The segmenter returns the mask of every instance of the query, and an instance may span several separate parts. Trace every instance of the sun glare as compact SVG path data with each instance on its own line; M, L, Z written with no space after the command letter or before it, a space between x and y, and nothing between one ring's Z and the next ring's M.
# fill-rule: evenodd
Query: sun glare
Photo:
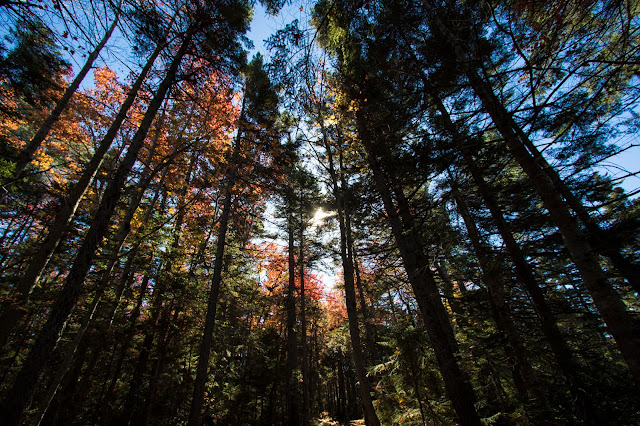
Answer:
M314 216L311 220L311 224L317 226L321 225L324 221L324 219L333 215L333 213L325 212L322 208L318 208L315 212Z

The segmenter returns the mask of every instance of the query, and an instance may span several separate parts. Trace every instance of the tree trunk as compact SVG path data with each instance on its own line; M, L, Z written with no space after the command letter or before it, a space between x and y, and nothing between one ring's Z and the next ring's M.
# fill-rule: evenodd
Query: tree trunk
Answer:
M351 232L350 225L349 212L342 199L343 203L342 209L338 209L339 215L341 236L341 257L343 266L343 270L345 290L345 299L347 310L350 337L352 345L352 354L356 370L356 373L359 384L361 404L364 412L365 422L368 426L379 426L380 422L374 409L371 397L372 390L366 372L358 322L355 289L353 259L350 247L352 246L349 234Z
M480 421L474 405L476 398L466 375L459 366L456 356L455 338L438 290L427 260L418 241L414 237L412 222L405 223L410 217L410 211L395 206L378 157L375 142L369 135L366 126L367 120L361 108L356 117L359 132L367 153L367 159L371 169L377 190L382 199L395 240L433 347L448 395L452 402L461 425L479 425ZM404 222L398 215L403 214Z
M526 356L526 352L521 338L513 321L510 308L504 297L504 290L498 276L498 271L489 256L489 249L483 244L475 223L457 187L457 183L452 178L451 184L458 211L464 222L481 269L483 280L486 286L494 319L498 330L506 339L505 351L510 359L512 367L512 376L517 390L523 396L529 394L536 395L537 384L533 376L532 366Z
M91 321L98 305L101 300L105 290L105 286L102 286L96 293L92 302L87 311L80 327L65 354L63 362L58 368L53 379L52 383L50 383L47 391L44 400L40 402L38 411L32 422L32 426L39 426L67 371L73 362L74 356Z
M225 199L223 205L219 224L212 281L208 299L204 330L200 348L197 368L188 422L189 426L199 426L202 421L202 408L204 401L205 388L208 376L210 352L213 341L213 331L215 324L215 318L222 278L222 274L226 236L233 200L233 190L237 177L237 166L241 149L241 133L239 129L228 166L228 177L225 187ZM243 117L244 107L244 99L240 116Z
M299 230L299 255L300 291L300 306L301 328L301 345L303 390L302 425L306 426L310 423L310 405L309 381L310 377L309 372L309 361L307 339L307 325L306 306L305 283L304 272L305 274L304 261L304 226L302 213L300 210L300 216L301 222Z
M337 417L340 422L343 422L347 420L346 413L346 392L344 372L343 354L342 354L341 350L338 350L337 357L337 384L338 388L337 395Z
M366 424L370 426L379 426L380 422L375 411L371 398L372 391L366 372L358 322L354 277L355 273L353 261L351 230L348 203L344 196L346 189L343 185L347 184L343 178L340 183L333 162L332 150L325 135L324 140L332 182L333 191L338 217L340 233L340 252L342 263L346 305L352 351L357 377L360 384L360 397Z
M365 287L363 284L360 273L358 257L355 252L355 247L352 247L351 250L353 254L353 262L355 274L355 282L358 292L362 315L365 328L365 341L367 349L366 353L369 361L374 363L378 356L378 351L376 339L376 335L370 315L365 296Z
M419 379L420 369L417 364L416 355L415 351L408 351L407 355L409 359L410 363L410 370L409 372L414 390L419 407L422 423L425 426L427 425L425 413L424 411L422 398L420 390Z
M295 283L294 235L293 215L289 211L288 216L288 283L287 300L286 298L287 309L287 367L288 387L287 391L288 423L291 426L296 426L300 424L298 385L297 371L298 373L297 352L296 313L296 303L295 298L296 294Z
M110 258L106 268L102 273L102 278L97 286L97 290L93 300L86 314L81 326L66 352L63 363L58 369L53 381L50 385L44 400L40 404L39 410L31 425L38 426L42 420L57 390L72 362L77 349L79 346L87 329L93 320L93 316L109 283L110 277L116 263L119 257L118 255L121 247L129 233L130 228L130 224L142 198L144 192L149 183L152 176L147 167L147 175L139 183L135 193L130 202L125 217L119 226ZM126 280L135 253L130 253L128 262L123 275L123 284ZM149 156L151 157L153 150L151 150Z
M143 426L149 424L149 420L154 406L156 395L162 375L166 361L168 349L170 345L171 341L175 334L175 328L172 332L171 326L177 322L181 309L179 307L174 310L172 317L168 315L164 325L158 345L158 354L151 373L148 390L144 399L144 404L142 408L135 416L135 420L134 425Z
M609 258L614 266L628 282L632 289L636 292L640 293L640 265L634 263L625 257L621 252L619 240L615 238L610 238L606 231L601 228L597 222L589 213L583 204L574 194L561 178L557 171L548 163L542 154L524 133L520 127L516 125L515 130L537 163L541 165L555 186L586 229L588 233L589 240L593 245L595 250L601 255Z
M106 387L106 379L104 383L106 388L101 394L102 407L107 408L113 397L118 378L119 378L126 355L127 349L133 340L136 329L136 324L140 316L142 307L147 291L149 280L149 276L145 274L141 283L138 298L129 318L129 325L127 329L123 334L121 341L122 341L120 352L115 365L114 371L111 377L108 387ZM118 345L114 345L114 354ZM116 357L112 356L113 360ZM109 376L107 373L107 380Z
M153 346L153 344L156 334L160 334L158 348L162 344L167 330L162 324L166 325L170 323L170 318L174 300L167 306L163 306L168 287L167 278L162 277L156 279L151 310L150 326L142 345L133 375L129 383L129 390L125 398L124 409L124 414L121 420L126 424L135 423L135 418L141 408L139 403L142 383ZM180 209L174 225L173 236L173 241L171 245L171 252L175 251L179 246L182 224L185 213L183 209ZM169 275L174 265L170 260L171 254L165 264L165 276ZM186 186L180 193L178 204L179 206L183 204L186 193ZM190 180L191 169L193 166L193 155L186 178L187 184ZM156 333L156 328L160 328L160 332Z
M62 425L69 424L74 415L78 413L78 407L84 408L81 402L78 404L78 399L74 399L74 394L87 388L79 388L84 384L80 379L89 349L86 339L81 342L80 349L73 365L65 376L61 387L63 392L58 392L54 401L55 403L52 408L48 409L40 424L49 425ZM96 362L95 351L91 351L89 360L85 368L85 374L91 369L95 368ZM74 411L73 415L70 411Z
M167 284L162 279L154 293L154 297L148 329L141 346L132 376L129 382L129 388L125 397L122 417L116 420L122 424L128 425L140 408L141 396L144 378L147 370L155 338L158 333L159 324L163 322L165 317L169 315L173 301L166 304L164 303L166 294Z
M516 270L516 274L527 290L530 296L542 325L542 330L551 348L577 406L577 414L586 421L597 421L599 414L590 397L585 391L585 387L579 373L583 368L580 363L573 355L559 329L554 315L547 303L541 288L513 235L492 192L467 147L463 145L463 136L457 129L452 121L446 108L438 96L430 89L432 99L442 118L447 131L451 134L454 144L463 155L463 159L473 178L484 201L494 220ZM469 216L462 199L458 193L457 202L471 238L480 244L475 248L483 271L490 271L486 250L480 242L479 236L474 223ZM485 279L490 292L490 296L499 298L502 293L500 286L492 277L493 273L488 272ZM529 367L523 366L522 371L525 375L529 371ZM518 351L517 343L514 339L514 350ZM504 306L496 300L498 309ZM509 323L502 323L509 328ZM457 188L453 189L457 194Z
M76 304L79 298L83 283L90 268L96 251L108 230L108 226L123 188L126 178L133 166L151 125L162 103L169 88L173 85L177 71L190 44L195 30L189 29L164 78L156 92L128 149L126 155L108 185L92 224L84 239L60 294L50 311L48 318L26 359L9 393L2 404L2 411L5 420L10 424L17 423L30 402L37 387L38 382L52 352L56 345L63 327Z

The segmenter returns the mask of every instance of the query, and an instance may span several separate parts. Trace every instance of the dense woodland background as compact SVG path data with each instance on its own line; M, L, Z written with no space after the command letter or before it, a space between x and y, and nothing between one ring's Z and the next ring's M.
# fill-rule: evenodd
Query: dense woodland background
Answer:
M286 3L309 14L310 22L293 21L268 39L269 56L247 59L247 32L255 5L247 0L112 1L0 0L0 110L0 422L4 425L177 425L301 425L360 420L368 425L640 424L640 202L638 196L640 73L640 2L633 0L558 0L552 3L520 0L427 1L321 0L315 4ZM275 15L284 4L270 0L262 4Z

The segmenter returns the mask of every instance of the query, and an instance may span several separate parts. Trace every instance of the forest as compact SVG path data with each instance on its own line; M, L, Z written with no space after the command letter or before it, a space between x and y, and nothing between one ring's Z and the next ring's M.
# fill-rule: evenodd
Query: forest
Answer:
M635 425L640 419L640 0L316 0L0 0L0 424L5 425ZM260 9L273 18L294 9L299 17L277 27L265 42L266 54L253 54L249 31Z

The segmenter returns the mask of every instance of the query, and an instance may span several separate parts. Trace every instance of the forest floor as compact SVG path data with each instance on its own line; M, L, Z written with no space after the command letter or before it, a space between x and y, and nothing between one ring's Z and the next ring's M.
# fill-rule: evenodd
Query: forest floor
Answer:
M365 423L364 419L354 420L348 423L341 423L338 421L334 420L329 417L325 417L321 418L315 419L313 425L316 426L335 426L346 425L346 424L355 426L356 425L364 425Z

